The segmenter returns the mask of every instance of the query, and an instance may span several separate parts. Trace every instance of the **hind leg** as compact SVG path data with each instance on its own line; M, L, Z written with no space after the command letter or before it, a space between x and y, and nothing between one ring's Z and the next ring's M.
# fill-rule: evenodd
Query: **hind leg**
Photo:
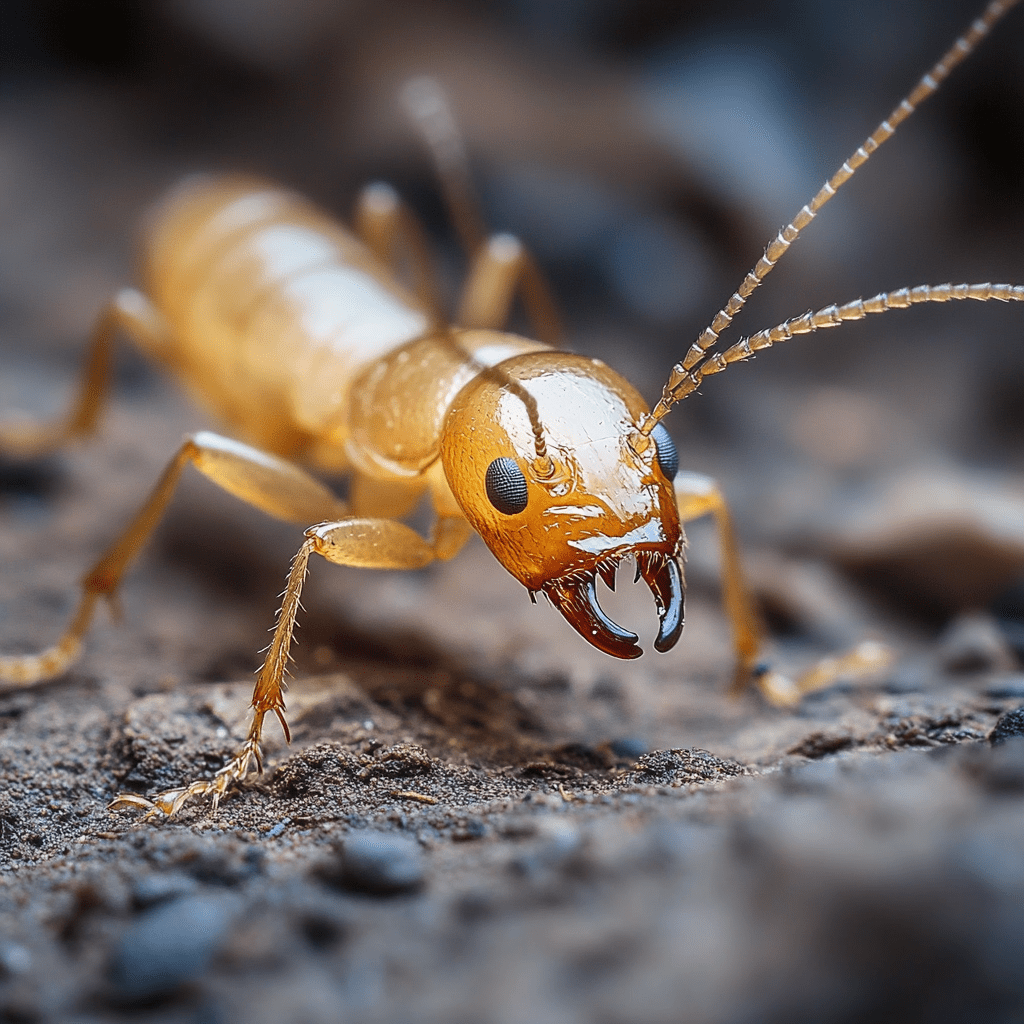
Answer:
M33 458L58 449L74 438L88 436L95 431L99 417L108 396L114 342L119 331L125 333L145 352L155 354L166 348L168 333L163 318L144 295L133 289L122 289L102 310L93 329L75 399L69 411L62 417L48 423L9 420L0 422L0 454L21 458Z

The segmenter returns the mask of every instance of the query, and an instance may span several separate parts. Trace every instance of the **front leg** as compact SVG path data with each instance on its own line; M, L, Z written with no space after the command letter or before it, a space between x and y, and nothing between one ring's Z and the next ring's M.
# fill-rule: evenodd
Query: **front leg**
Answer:
M763 644L764 628L749 591L739 553L739 548L728 505L715 480L702 474L680 471L673 482L681 524L708 514L714 515L720 546L722 600L731 625L736 656L736 667L733 684L733 693L742 692L752 679L761 680L757 669L759 654Z
M259 773L263 768L260 745L263 722L268 712L275 714L288 741L290 734L285 715L286 674L302 589L311 555L315 553L336 564L377 569L414 569L424 567L435 559L451 557L467 538L469 532L464 520L449 521L450 517L439 518L431 540L426 540L409 527L390 519L370 518L352 518L318 525L307 529L304 542L293 560L272 640L257 679L252 697L253 719L245 742L227 764L210 779L197 780L185 786L162 792L148 799L131 794L121 794L109 805L110 809L133 807L145 809L148 817L159 814L169 817L177 813L186 802L196 796L211 796L213 810L233 785L245 781L253 764Z
M841 678L871 678L892 662L892 651L876 641L866 640L839 654L821 659L794 681L769 667L761 658L765 631L750 592L742 567L738 544L727 503L715 480L701 474L680 471L674 482L680 519L684 523L707 514L714 516L719 536L723 601L732 629L737 663L731 692L737 696L753 683L771 705L786 708L795 708L805 694L830 686Z

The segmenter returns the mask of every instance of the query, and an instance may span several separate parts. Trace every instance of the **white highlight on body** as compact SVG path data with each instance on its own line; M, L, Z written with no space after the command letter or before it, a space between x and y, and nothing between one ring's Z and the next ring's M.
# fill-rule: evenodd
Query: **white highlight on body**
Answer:
M665 537L661 522L655 519L644 524L621 536L596 535L578 540L569 540L568 545L590 553L597 554L642 543L655 543L664 541Z

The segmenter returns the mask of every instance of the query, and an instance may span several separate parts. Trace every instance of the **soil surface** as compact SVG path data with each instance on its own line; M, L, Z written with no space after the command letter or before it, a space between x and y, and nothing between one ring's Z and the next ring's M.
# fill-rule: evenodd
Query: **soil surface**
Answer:
M765 657L791 674L870 635L894 650L894 664L870 679L843 680L782 711L752 692L730 699L730 632L719 602L714 529L698 522L690 532L686 630L675 651L622 664L587 647L550 606L534 605L477 540L454 561L416 573L373 573L312 564L288 701L292 744L268 721L265 770L213 809L197 800L169 822L106 807L120 793L147 795L213 774L243 740L253 675L300 530L269 521L190 476L123 587L113 617L101 610L82 659L64 678L0 697L0 1021L323 1024L334 1021L529 1024L1024 1021L1024 584L1024 374L1018 308L892 313L903 322L796 342L711 382L670 421L685 467L717 475L732 501L756 595L773 632ZM728 27L697 17L688 27L657 3L555 24L531 3L485 18L467 5L402 3L386 25L368 4L277 22L257 4L248 35L180 3L144 16L129 5L100 5L100 28L75 30L72 4L22 4L0 101L0 409L47 416L65 404L91 320L113 289L130 280L133 226L164 185L194 166L237 167L285 179L338 210L371 173L396 180L437 230L444 219L428 169L392 108L398 82L424 68L445 76L479 170L488 219L523 233L564 297L572 347L602 356L655 398L663 377L777 229L966 23L975 5L914 5L920 33L880 34L890 5L866 6L860 44L837 12L801 4L835 56L780 82L772 107L821 142L822 154L795 152L777 212L770 194L731 195L726 175L629 114L676 81L672 53L796 52L805 22L785 17L767 43L758 11L737 3ZM1014 12L897 148L812 240L747 327L895 285L952 279L1024 280L1024 206L1006 177L1024 115L1021 12ZM0 651L31 652L51 643L75 605L77 582L133 512L187 431L216 426L138 355L124 353L98 437L38 461L0 460ZM710 236L718 245L691 266L692 304L657 305L645 266L683 268L684 240ZM657 624L649 593L622 574L601 604L650 645ZM436 242L452 291L462 268L452 241ZM593 236L554 215L562 200L598 225ZM817 92L838 75L846 90L827 114ZM558 122L537 97L565 103Z

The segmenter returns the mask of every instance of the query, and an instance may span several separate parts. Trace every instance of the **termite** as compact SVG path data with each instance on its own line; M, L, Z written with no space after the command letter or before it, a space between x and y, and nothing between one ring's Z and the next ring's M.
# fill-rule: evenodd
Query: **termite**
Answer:
M629 660L642 654L637 637L604 614L596 595L596 577L613 586L618 565L628 556L652 592L660 615L655 650L671 650L683 630L683 524L710 513L716 521L722 554L723 600L733 629L738 681L756 678L763 633L743 576L728 504L713 479L679 470L677 451L661 422L672 407L717 372L791 337L921 302L1024 300L1024 285L921 285L825 308L748 336L717 354L710 351L745 303L817 213L973 49L1017 0L995 0L770 244L751 272L672 371L653 410L624 378L598 360L557 350L558 324L543 280L525 249L510 235L485 238L466 183L458 136L438 92L422 81L407 96L432 146L459 233L473 260L454 327L439 312L421 228L389 187L373 184L360 195L353 230L341 226L298 196L262 181L239 177L189 179L168 195L151 213L144 241L144 292L125 288L110 301L95 326L77 400L66 417L51 424L0 426L0 452L36 456L94 431L106 398L113 341L121 332L170 370L243 441L204 431L186 438L136 516L84 578L79 605L58 643L37 655L0 657L0 680L23 687L60 675L77 659L98 601L112 599L127 568L159 521L185 468L191 465L222 488L270 515L309 528L292 563L272 639L252 694L253 719L245 742L217 774L150 797L122 794L112 805L172 816L192 797L209 796L213 805L261 763L261 732L267 713L275 714L288 738L284 695L287 660L310 558L375 569L412 569L455 556L474 531L534 599L542 592L582 637L609 655ZM517 294L528 310L538 341L500 331ZM437 518L428 538L399 521L427 492ZM863 648L802 680L798 693L833 679L838 668L872 660L872 651ZM350 499L344 503L302 467L351 473ZM413 266L414 286L400 284L398 267ZM769 699L787 700L761 676Z

